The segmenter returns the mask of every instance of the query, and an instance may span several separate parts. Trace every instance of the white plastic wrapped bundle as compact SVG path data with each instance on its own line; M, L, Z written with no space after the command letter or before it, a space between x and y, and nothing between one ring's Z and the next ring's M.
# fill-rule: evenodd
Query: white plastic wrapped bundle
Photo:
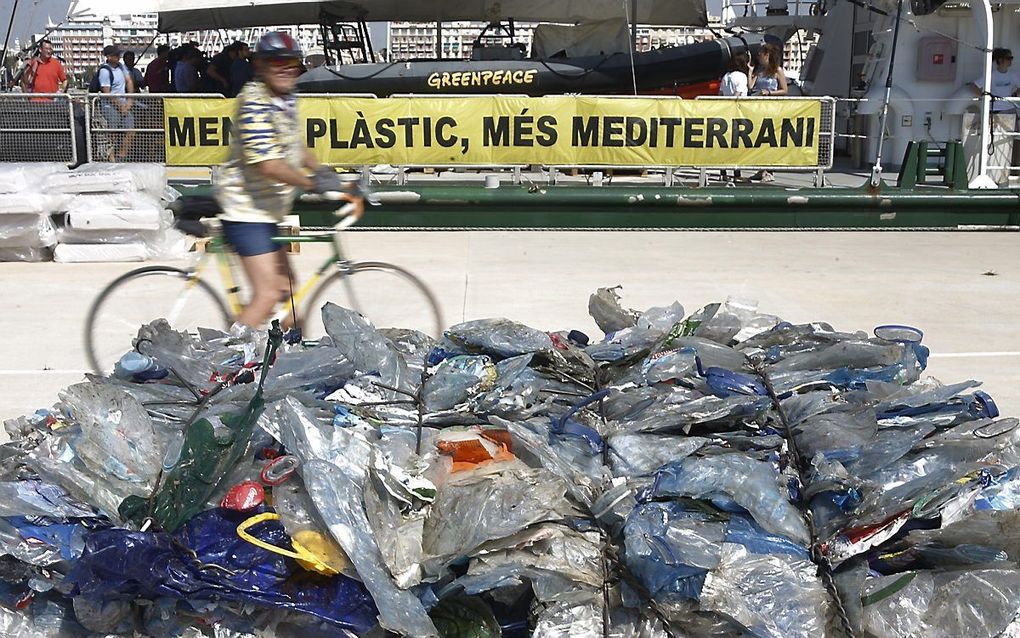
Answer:
M45 179L46 191L61 193L104 193L145 192L157 198L162 196L166 183L166 167L161 164L115 164L94 163L81 166L75 170L62 174L52 174Z
M85 194L74 197L68 209L66 225L76 229L103 230L148 230L152 231L172 227L173 215L164 209L159 200L145 193L123 193L119 194Z
M38 188L45 178L52 174L69 172L65 164L50 162L37 162L29 163L0 163L0 194L18 193Z
M43 213L58 213L67 210L70 200L68 196L63 194L23 193L7 194L0 198L0 215L14 214Z
M0 262L35 262L48 261L52 260L53 252L52 247L22 247L18 248L0 248Z
M0 248L40 248L54 245L56 241L56 231L49 216L45 214L11 214L0 217Z
M54 251L54 261L67 263L90 262L119 262L142 261L146 259L148 253L144 243L137 242L124 244L59 244Z
M55 253L55 261L68 262L120 261L137 261L149 259L162 260L185 259L195 240L172 228L155 231L109 230L81 230L62 228L58 233L59 244Z

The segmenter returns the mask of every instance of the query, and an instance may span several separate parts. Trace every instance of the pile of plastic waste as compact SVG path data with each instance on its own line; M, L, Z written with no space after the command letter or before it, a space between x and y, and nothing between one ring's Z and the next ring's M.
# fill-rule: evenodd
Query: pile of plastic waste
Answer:
M314 344L283 344L280 330L186 335L159 321L146 325L111 377L94 377L65 389L54 409L5 423L13 442L0 447L0 634L8 638L130 635L235 638L266 636L556 637L793 636L1020 636L1020 446L1018 420L1004 417L975 381L946 385L922 376L928 354L918 329L881 325L873 334L837 331L826 323L790 324L739 302L715 303L687 316L679 303L637 312L622 307L614 289L600 289L589 300L589 311L606 336L595 340L577 331L545 332L501 318L451 326L439 342L414 331L375 328L358 314L328 303L322 310L328 336Z

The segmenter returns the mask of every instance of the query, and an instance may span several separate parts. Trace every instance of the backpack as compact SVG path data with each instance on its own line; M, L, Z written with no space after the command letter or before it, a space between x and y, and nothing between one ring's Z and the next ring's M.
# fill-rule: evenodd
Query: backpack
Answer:
M97 72L91 81L88 87L88 93L101 93L100 75L105 68L110 75L111 86L112 85L114 74L113 68L107 63L103 63L98 67Z

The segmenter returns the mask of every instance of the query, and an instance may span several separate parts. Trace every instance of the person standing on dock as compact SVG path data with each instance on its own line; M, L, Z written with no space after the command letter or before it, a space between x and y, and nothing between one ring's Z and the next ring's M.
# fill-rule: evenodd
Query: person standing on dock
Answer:
M157 48L157 56L147 66L143 77L144 83L148 88L150 93L166 93L171 92L170 74L169 70L168 59L170 48L167 44L160 44Z
M992 151L991 165L1002 166L1020 164L1019 149L1011 135L1016 129L1018 103L1010 100L1020 94L1020 74L1011 68L1013 57L1011 50L1006 48L994 48L992 52L993 68L991 72L991 85L987 92L992 97L990 112L991 117ZM1004 185L1008 183L1009 169L991 169L989 175L999 184ZM972 93L979 97L986 93L982 76L968 85Z
M213 57L205 69L205 76L212 81L208 90L220 93L229 96L231 89L231 69L233 62L237 59L242 47L248 46L238 40L226 46L220 52Z
M236 97L240 92L244 85L254 77L254 72L250 61L251 51L248 43L241 43L237 56L232 63L230 70L230 90L227 97Z
M124 64L131 76L133 85L132 92L137 93L141 92L141 89L145 86L144 77L140 69L136 68L136 57L133 51L128 50L123 53L123 60Z
M771 42L764 42L759 48L757 54L757 63L751 76L751 82L750 95L763 97L784 96L788 95L788 85L785 73L781 66L782 58L782 52L779 46ZM761 170L753 177L764 182L774 182L774 176L770 171Z
M991 87L988 91L992 98L991 109L993 114L1015 112L1015 104L1002 98L1017 97L1020 90L1020 74L1011 69L1013 55L1010 49L1002 48L994 48L992 54L994 66L991 73ZM985 93L984 81L982 77L967 85L975 95L980 96Z
M111 97L100 100L101 109L108 127L115 136L120 137L120 142L117 148L110 151L107 159L112 162L124 160L129 152L135 136L134 119L132 112L133 100L128 97ZM121 61L121 49L116 45L107 45L102 51L107 62L96 69L100 93L115 95L126 95L134 92L134 85L131 73Z
M42 39L39 43L36 54L28 63L21 77L21 85L24 92L31 93L54 93L66 91L68 81L62 62L53 55L53 44L47 39ZM37 98L32 101L43 101L47 98Z
M720 95L726 97L745 97L749 94L750 59L748 53L742 51L732 56L728 64L727 72L720 81ZM739 169L734 171L734 180L741 180L741 173ZM727 172L724 168L720 173L723 180L727 179Z

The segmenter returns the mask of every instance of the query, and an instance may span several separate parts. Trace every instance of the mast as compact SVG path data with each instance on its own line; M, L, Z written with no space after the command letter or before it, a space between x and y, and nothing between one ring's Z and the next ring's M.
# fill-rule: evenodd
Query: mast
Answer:
M18 0L14 0L13 6L9 22L4 41L3 49L0 53L0 74L4 73L6 69L6 59L9 42L18 6Z

